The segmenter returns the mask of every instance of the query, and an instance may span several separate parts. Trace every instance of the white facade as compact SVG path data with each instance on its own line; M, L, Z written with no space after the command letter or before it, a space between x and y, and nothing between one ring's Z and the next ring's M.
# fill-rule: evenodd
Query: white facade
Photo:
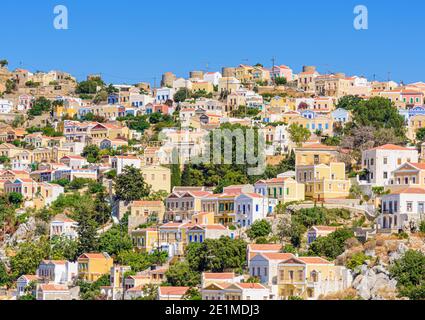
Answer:
M130 167L133 166L136 168L141 168L142 164L142 162L140 158L132 157L121 156L118 156L111 158L111 167L116 170L117 174L121 174L122 173L124 168L128 166Z
M277 204L277 200L261 196L257 194L240 194L235 200L236 220L239 225L243 227L248 227L258 220L261 220L267 217L267 215L273 213L274 209Z
M216 86L218 85L221 78L222 78L222 74L219 72L208 72L204 74L204 81L212 83L215 87Z
M0 114L7 114L12 112L13 108L13 103L11 101L3 99L0 99Z
M262 253L256 255L249 260L248 268L250 276L259 278L261 283L271 286L278 284L278 267L279 263L288 259L295 256L289 253Z
M77 222L71 219L63 217L58 217L53 219L50 224L50 237L58 236L59 237L64 237L70 239L74 239L78 238L78 231L77 233L78 224Z
M368 183L377 186L383 186L388 185L391 179L391 173L406 162L418 163L418 151L413 148L411 149L393 145L385 145L380 147L364 151L362 155L362 163L363 169L368 169Z
M42 279L48 280L49 283L60 284L71 284L76 278L78 274L78 262L60 261L50 261L46 260L41 262L35 274Z
M380 229L389 231L394 230L408 230L412 227L419 225L420 221L424 220L425 216L425 189L415 188L408 188L382 197L382 212L378 218L377 223Z
M173 100L175 92L176 91L172 88L171 88L163 87L165 88L160 88L156 90L156 95L155 100L156 98L156 103L164 103L168 100Z

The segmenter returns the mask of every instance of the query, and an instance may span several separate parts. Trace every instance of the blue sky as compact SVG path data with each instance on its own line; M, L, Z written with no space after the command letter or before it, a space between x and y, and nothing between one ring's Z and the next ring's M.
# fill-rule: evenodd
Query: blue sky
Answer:
M297 71L304 65L317 65L320 72L344 72L349 75L357 74L372 78L375 73L377 80L386 80L390 71L393 80L409 82L425 80L425 26L423 20L425 1L421 0L305 0L301 1L275 0L225 0L203 1L185 0L175 1L127 0L113 1L91 0L2 0L0 23L0 58L8 58L11 68L22 66L33 71L57 69L67 71L82 79L89 73L102 73L106 82L129 83L158 80L163 72L172 71L181 76L186 76L190 70L206 69L207 63L210 70L220 70L222 66L233 66L241 63L270 65L273 55L279 64L287 64ZM69 30L57 30L53 28L53 7L59 4L66 5L69 11ZM367 5L369 12L369 30L357 31L353 28L354 8L358 4Z

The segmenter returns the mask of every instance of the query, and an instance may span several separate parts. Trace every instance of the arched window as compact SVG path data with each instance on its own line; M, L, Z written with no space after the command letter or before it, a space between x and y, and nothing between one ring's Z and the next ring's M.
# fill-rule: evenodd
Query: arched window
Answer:
M314 282L318 282L318 272L314 270L313 270L310 275L312 281Z

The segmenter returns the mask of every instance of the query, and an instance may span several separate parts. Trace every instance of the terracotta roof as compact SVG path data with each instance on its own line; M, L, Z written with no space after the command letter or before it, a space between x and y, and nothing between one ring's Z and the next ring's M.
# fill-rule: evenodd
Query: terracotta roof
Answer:
M413 149L408 148L392 144L387 144L382 146L381 146L371 149L372 150L404 150L413 151Z
M104 259L106 258L104 254L100 253L86 253L82 254L79 258L82 258L84 255L86 258L93 259Z
M425 170L425 163L408 163L418 169L423 170Z
M250 251L273 251L278 252L281 250L282 246L281 244L251 244L247 246Z
M300 257L296 259L303 261L308 264L332 264L331 262L323 258L319 257Z
M67 261L65 260L43 260L42 263L46 264L50 264L61 265L66 264Z
M140 201L134 201L132 202L132 206L147 206L145 207L154 206L161 206L163 203L160 201L148 201L142 200Z
M235 275L232 271L232 273L209 273L205 272L203 275L204 278L207 279L232 279L236 276Z
M291 258L295 256L291 253L259 253L263 256L268 260L281 260L283 261Z
M333 146L329 146L321 144L304 144L302 148L307 149L320 149L333 150L337 150L337 148Z
M35 281L40 279L40 277L36 275L24 275L21 277L23 277L30 281Z
M256 283L236 283L237 286L243 289L265 289L265 288L262 284Z
M163 286L159 287L159 294L162 295L178 295L180 296L185 294L190 288L188 287L166 287Z
M425 189L421 188L407 187L409 188L407 188L392 192L391 194L395 195L400 194L425 194Z
M337 229L337 227L327 226L314 226L311 228L314 228L320 231L336 231Z
M43 291L68 291L69 289L68 287L64 285L50 284L42 284L38 287Z

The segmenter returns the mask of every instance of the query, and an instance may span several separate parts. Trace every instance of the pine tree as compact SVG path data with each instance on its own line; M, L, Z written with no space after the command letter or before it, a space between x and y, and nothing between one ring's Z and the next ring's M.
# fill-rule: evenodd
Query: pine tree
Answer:
M185 165L184 168L181 178L181 185L184 186L192 186L191 171L190 165Z
M181 186L181 181L182 175L180 167L180 163L177 151L176 149L173 149L172 157L171 172L171 185L172 189L176 186Z

